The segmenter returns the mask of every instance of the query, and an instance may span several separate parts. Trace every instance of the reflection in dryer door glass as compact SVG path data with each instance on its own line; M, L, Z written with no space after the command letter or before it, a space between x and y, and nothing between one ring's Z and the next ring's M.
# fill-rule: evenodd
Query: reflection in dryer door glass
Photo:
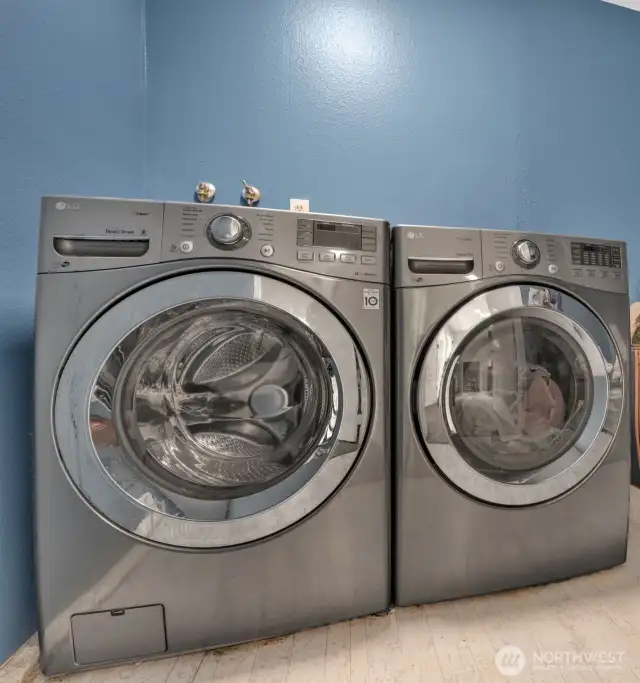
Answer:
M477 471L500 480L508 480L516 474L539 469L561 457L576 440L590 413L592 397L591 376L589 365L584 353L577 343L558 327L546 321L523 317L505 317L485 327L467 342L452 368L450 375L450 410L460 453Z
M328 351L317 337L285 313L258 302L212 301L179 307L152 319L126 338L113 353L101 374L105 394L112 393L117 440L155 482L191 497L207 498L244 496L261 491L288 476L309 457L311 451L335 421L333 395L337 386ZM109 363L119 364L119 359L125 359L120 372L110 373ZM119 377L109 392L109 375ZM94 438L100 438L100 431L94 431Z

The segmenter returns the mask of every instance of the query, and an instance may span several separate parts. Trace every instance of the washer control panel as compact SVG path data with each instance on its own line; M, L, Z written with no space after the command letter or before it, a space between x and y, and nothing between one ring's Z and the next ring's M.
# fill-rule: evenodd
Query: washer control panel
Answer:
M102 198L50 196L43 198L38 268L39 273L104 270L174 261L198 261L198 266L219 265L227 258L241 263L240 268L258 264L273 266L274 271L285 269L304 271L320 275L372 283L390 284L389 261L390 231L388 222L376 219L313 213L302 214L290 211L241 206Z
M378 259L376 253L378 249L378 231L376 226L353 222L347 222L302 218L297 220L296 240L297 252L297 260L307 262L317 260L324 263L360 264L367 267L377 265Z
M163 259L227 257L265 262L338 277L385 283L389 277L389 228L386 222L372 219L336 216L324 214L307 214L259 208L193 204L165 203L162 252Z

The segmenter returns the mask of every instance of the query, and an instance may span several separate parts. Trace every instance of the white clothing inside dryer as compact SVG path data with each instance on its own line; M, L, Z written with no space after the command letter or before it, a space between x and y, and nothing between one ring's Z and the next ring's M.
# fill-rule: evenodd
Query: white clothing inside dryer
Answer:
M560 389L547 370L539 366L532 366L528 370L525 380L529 386L509 403L507 398L491 392L467 392L459 395L455 403L460 431L466 439L472 440L476 449L494 454L527 454L535 450L544 450L550 447L560 434L565 423L565 403Z

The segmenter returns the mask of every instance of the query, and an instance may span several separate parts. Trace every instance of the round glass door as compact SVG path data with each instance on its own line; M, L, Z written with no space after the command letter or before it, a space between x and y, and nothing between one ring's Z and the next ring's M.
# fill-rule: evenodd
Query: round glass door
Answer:
M553 290L526 286L513 286L483 293L454 313L440 330L426 352L419 376L417 416L428 453L445 476L470 495L495 504L517 506L535 504L560 496L581 482L600 464L617 428L615 395L622 392L621 365L615 345L597 317L578 301Z
M133 534L161 543L190 547L217 547L249 542L286 528L311 512L340 485L354 461L364 439L370 403L370 389L359 350L341 323L319 301L280 281L249 274L216 272L193 274L158 283L128 297L97 320L74 349L61 377L55 407L56 432L63 462L75 486L101 514ZM353 396L345 394L345 381L355 390Z
M593 396L590 365L582 348L558 327L544 320L530 319L522 315L515 317L506 317L488 324L462 347L451 366L451 385L448 392L449 410L461 453L472 466L490 476L507 481L522 474L545 466L560 458L583 428L591 412Z
M196 498L211 499L249 496L269 488L293 472L335 424L340 408L340 395L330 353L319 338L303 328L297 320L277 309L258 302L213 300L181 306L164 313L132 332L114 351L98 377L96 387L108 386L111 367L123 364L112 389L114 426L118 442L124 445L131 457L153 478L171 490ZM103 392L94 393L93 425L100 425L97 416Z

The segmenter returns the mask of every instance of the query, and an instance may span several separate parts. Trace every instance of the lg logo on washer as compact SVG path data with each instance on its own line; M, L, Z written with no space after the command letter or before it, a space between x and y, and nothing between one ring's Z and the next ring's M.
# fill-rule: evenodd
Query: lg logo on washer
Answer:
M409 231L408 233L407 231L407 238L410 239L424 239L424 233L420 232Z
M62 201L58 201L55 206L58 211L69 210L79 210L81 206L77 203L69 203Z

